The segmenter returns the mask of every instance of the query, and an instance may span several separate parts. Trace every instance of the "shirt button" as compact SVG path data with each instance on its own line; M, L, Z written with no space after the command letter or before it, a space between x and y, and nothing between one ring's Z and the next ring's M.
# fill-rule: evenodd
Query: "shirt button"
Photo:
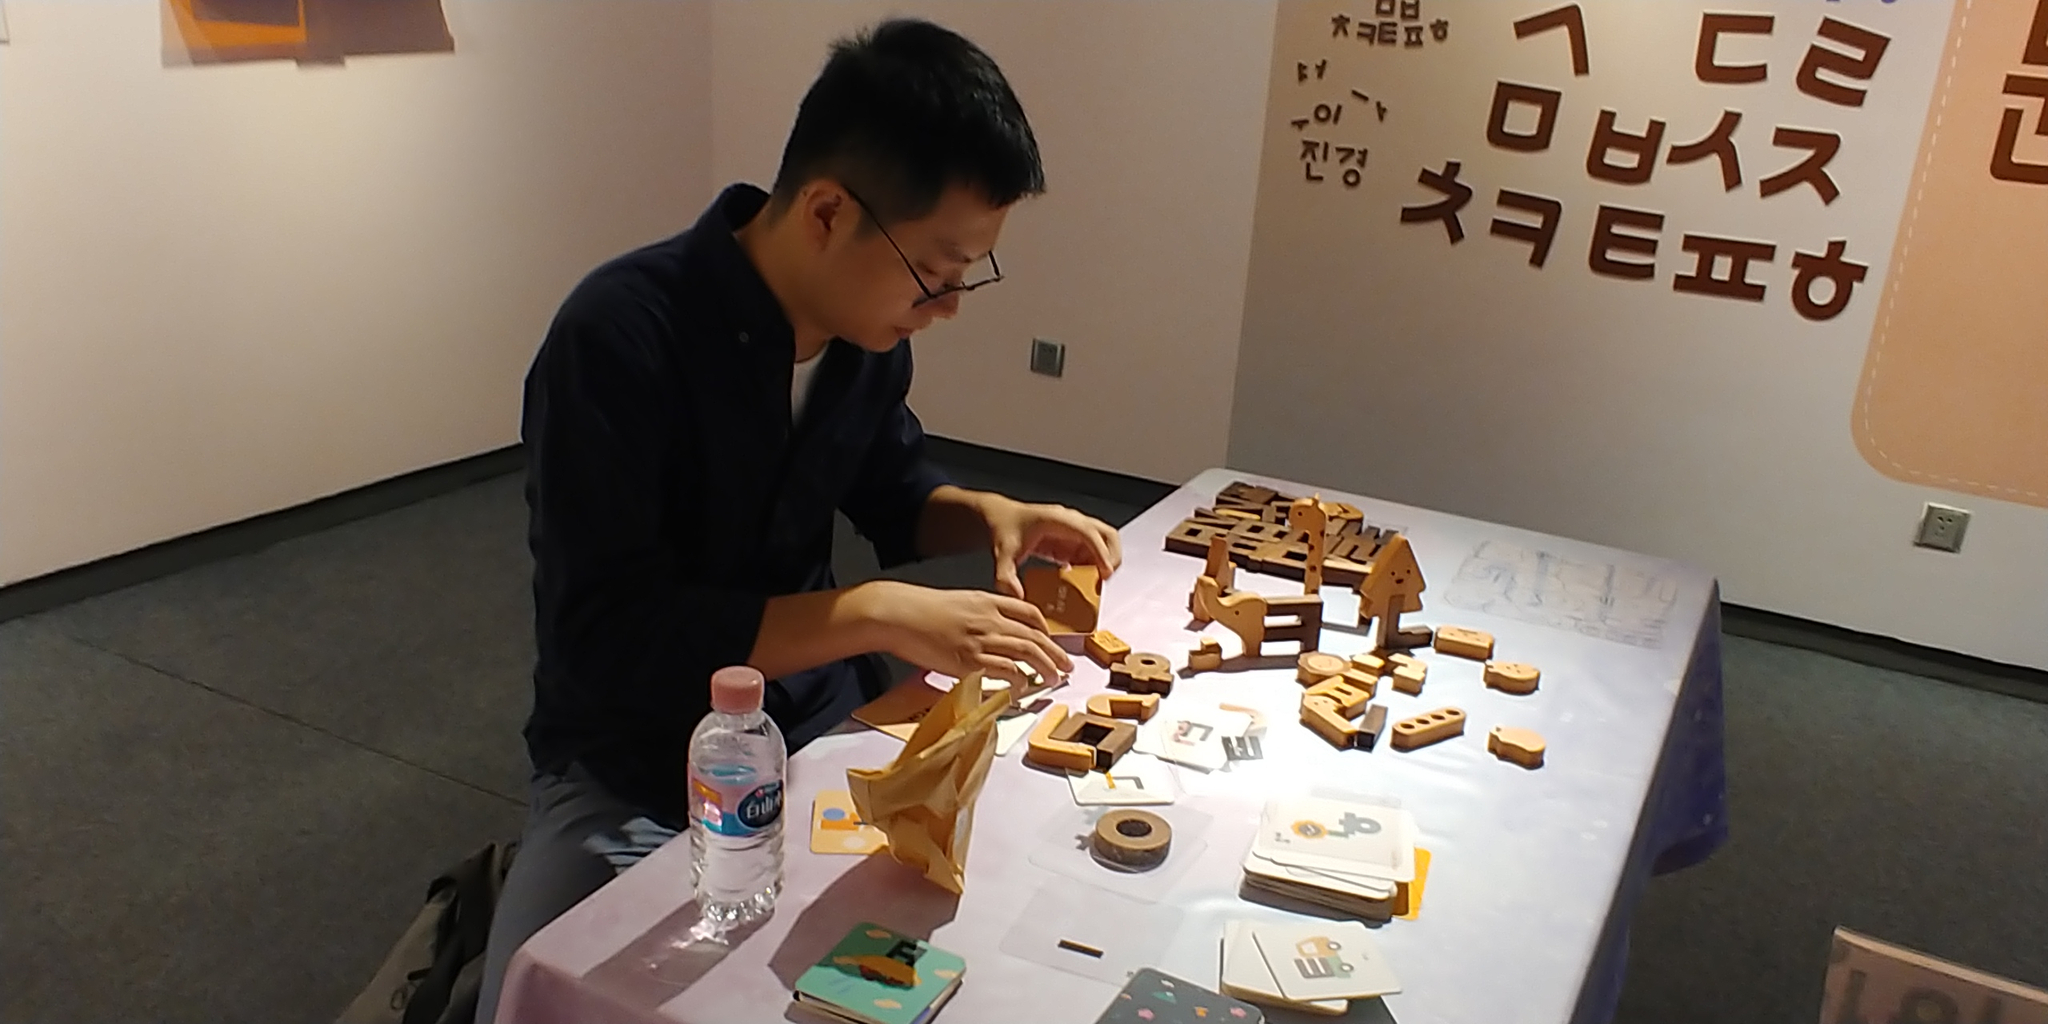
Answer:
M750 335L746 332L740 332L738 335L738 339L740 343L745 344L750 343Z

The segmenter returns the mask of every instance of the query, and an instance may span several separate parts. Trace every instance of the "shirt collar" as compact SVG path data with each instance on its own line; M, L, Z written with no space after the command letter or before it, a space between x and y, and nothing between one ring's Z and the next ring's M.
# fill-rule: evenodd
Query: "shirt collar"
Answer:
M767 205L769 194L753 185L738 182L725 188L698 220L691 233L694 246L701 254L718 285L719 300L732 329L732 340L753 351L779 353L786 363L794 363L794 331L780 302L733 233L753 219Z

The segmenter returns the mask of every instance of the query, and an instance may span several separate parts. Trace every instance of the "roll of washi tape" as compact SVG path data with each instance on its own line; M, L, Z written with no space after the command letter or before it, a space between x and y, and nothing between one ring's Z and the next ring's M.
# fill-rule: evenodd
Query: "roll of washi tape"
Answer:
M1121 867L1144 869L1155 867L1164 861L1169 851L1172 833L1171 826L1160 816L1142 810L1120 809L1105 814L1097 823L1091 845L1093 853L1102 860Z

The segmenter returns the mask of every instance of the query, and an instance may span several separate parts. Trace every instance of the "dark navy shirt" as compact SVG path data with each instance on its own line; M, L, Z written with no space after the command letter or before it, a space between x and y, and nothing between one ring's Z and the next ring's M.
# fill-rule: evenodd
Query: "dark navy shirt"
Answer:
M524 734L536 768L558 772L577 761L606 787L673 825L685 822L687 737L708 709L708 677L716 669L748 660L769 596L832 588L833 511L842 509L888 567L916 558L915 528L927 496L945 480L925 458L923 430L905 402L913 371L909 343L877 355L837 338L826 346L799 423L791 424L794 333L778 302L732 234L762 209L768 196L758 188L737 184L724 191L692 229L604 264L579 284L562 305L527 376L523 420L538 649L534 707ZM883 685L869 659L853 659L770 682L765 705L795 749L845 718Z

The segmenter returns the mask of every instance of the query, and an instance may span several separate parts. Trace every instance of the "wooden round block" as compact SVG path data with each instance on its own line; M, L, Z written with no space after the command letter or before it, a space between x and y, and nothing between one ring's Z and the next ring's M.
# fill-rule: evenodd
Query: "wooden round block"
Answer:
M1172 834L1171 826L1157 815L1142 810L1120 809L1105 814L1098 821L1091 840L1091 851L1101 859L1117 866L1138 869L1148 869L1162 864L1169 852Z
M1345 659L1336 655L1318 651L1309 651L1301 654L1297 660L1297 680L1305 685L1312 685L1341 674L1350 665Z
M1500 726L1491 730L1488 740L1488 750L1501 759L1533 769L1542 766L1546 747L1543 737L1532 730L1518 727Z
M1541 672L1537 667L1524 663L1497 661L1487 661L1484 667L1483 678L1486 686L1512 694L1522 695L1534 692L1538 687Z

